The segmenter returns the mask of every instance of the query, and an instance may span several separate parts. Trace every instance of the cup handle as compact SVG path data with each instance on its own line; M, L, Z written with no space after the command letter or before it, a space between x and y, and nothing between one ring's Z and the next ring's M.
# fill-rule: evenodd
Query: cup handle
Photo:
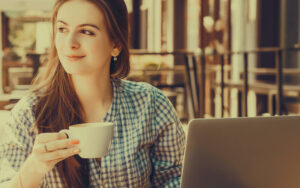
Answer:
M63 129L58 132L60 133L65 133L66 134L68 138L69 138L73 137L71 136L71 132L67 129Z

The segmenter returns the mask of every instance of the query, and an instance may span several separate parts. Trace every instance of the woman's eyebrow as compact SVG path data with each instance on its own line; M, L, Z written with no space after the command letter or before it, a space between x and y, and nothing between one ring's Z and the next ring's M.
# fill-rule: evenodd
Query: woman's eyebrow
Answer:
M79 27L83 27L88 26L98 29L99 30L101 29L97 26L93 24L85 23L87 24L80 24ZM57 22L63 23L65 25L69 25L67 23L61 20L57 20Z

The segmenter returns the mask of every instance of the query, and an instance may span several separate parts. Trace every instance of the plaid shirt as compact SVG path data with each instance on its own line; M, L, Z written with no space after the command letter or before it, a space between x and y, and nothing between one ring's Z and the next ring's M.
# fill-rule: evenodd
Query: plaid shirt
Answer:
M173 107L168 99L163 95L161 91L145 83L136 83L128 81L116 79L112 79L114 92L112 104L103 121L115 122L114 136L111 147L108 155L102 158L101 163L101 168L96 159L89 159L90 177L91 187L135 187L139 188L144 187L180 187L181 168L185 144L185 135L180 122ZM35 121L33 114L33 110L37 99L36 95L30 94L21 99L11 112L11 119L6 124L4 128L6 138L0 143L0 187L5 187L5 183L15 175L22 164L32 151L34 141L37 134L37 129L31 129ZM55 168L45 175L39 187L59 188L63 187L62 181L59 177L58 170Z

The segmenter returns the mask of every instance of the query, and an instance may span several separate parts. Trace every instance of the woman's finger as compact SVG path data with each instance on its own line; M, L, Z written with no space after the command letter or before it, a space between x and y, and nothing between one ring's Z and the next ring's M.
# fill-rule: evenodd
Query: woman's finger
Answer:
M74 155L80 153L80 149L79 148L75 146L75 147L70 148L66 149L58 150L55 151L42 154L39 157L39 159L43 161L52 161L57 160L62 158L64 159Z
M79 142L80 141L73 139L75 140L67 139L61 139L63 140L58 140L46 143L38 144L33 148L33 152L38 153L43 153L50 152L61 149L65 149L70 148L78 144Z
M74 140L68 139L62 139L64 140L59 140L47 143L46 147L49 152L51 151L55 151L56 150L70 148L80 143L79 142L79 141L75 139Z
M35 140L36 143L47 143L51 141L65 139L67 139L67 135L64 133L44 133L37 135L37 136Z
M66 159L67 158L61 158L54 160L50 161L50 165L54 165L53 166L62 161ZM70 157L71 157L71 156L70 155Z

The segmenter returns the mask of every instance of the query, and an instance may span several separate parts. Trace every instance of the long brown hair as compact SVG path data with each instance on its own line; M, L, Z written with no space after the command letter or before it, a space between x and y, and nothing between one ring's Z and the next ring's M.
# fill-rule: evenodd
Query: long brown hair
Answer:
M57 0L53 9L52 22L52 43L51 50L49 54L49 60L45 66L44 70L40 72L33 81L31 90L38 98L34 111L36 121L35 124L39 133L50 132L57 132L63 129L67 129L70 125L84 122L84 116L83 108L76 93L72 82L69 75L64 70L58 58L56 49L54 44L55 38L55 25L58 11L62 4L70 0ZM114 78L123 78L127 76L130 70L129 61L128 36L128 12L124 0L86 0L97 6L104 15L106 26L111 39L121 50L117 60L117 62L111 61L110 68L110 75ZM88 160L83 159L76 155L65 160L57 164L57 168L65 186L75 188L86 187L90 186L89 177Z

